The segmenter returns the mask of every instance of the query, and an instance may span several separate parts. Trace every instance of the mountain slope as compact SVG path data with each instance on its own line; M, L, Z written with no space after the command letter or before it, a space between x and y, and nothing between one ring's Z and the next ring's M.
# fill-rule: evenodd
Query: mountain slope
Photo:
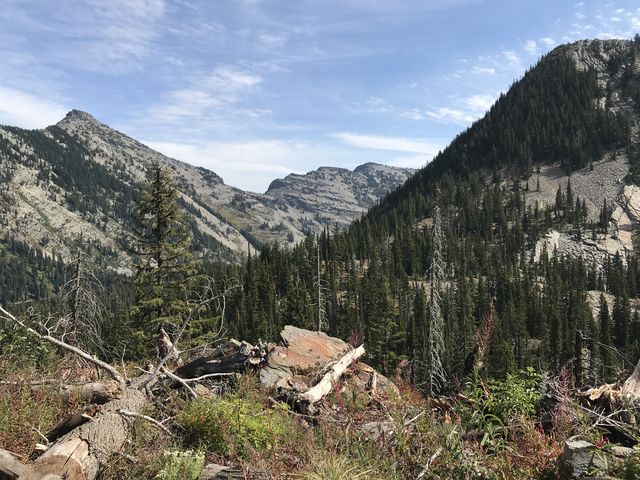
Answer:
M387 191L392 190L410 176L412 170L366 164L355 172L339 169L325 169L281 180L283 187L262 194L244 191L227 185L214 173L165 156L96 120L88 113L73 110L57 124L46 129L30 131L12 127L0 127L0 174L4 180L0 189L1 228L3 232L64 259L68 259L82 233L82 244L107 261L107 265L117 271L128 273L128 245L136 202L148 169L155 161L167 165L173 172L180 190L182 207L188 212L197 250L214 259L231 261L246 251L248 241L256 247L267 241L290 243L302 239L307 233L320 232L326 225L343 227L366 210ZM343 187L332 190L332 196L327 197L325 171L334 171L329 183Z
M588 41L559 47L541 60L503 95L485 116L460 135L440 155L343 232L298 245L293 253L271 250L247 263L239 276L246 279L245 289L229 308L236 313L226 321L244 337L266 337L288 322L311 328L325 321L329 333L346 338L356 331L365 338L370 362L389 373L409 362L409 374L418 386L426 384L426 368L431 360L432 316L441 311L442 341L439 356L448 379L466 379L474 365L483 365L489 375L502 375L529 367L557 372L562 366L571 365L577 386L612 378L623 365L608 354L612 347L636 360L640 352L640 312L636 308L640 294L640 265L634 243L640 227L640 188L637 183L638 152L640 41ZM593 318L595 290L616 299L610 319ZM440 241L434 241L432 228L436 222L442 232ZM317 278L318 252L320 252L320 283ZM433 258L441 258L438 268L433 268ZM481 346L486 357L475 358ZM327 290L318 292L317 285L325 285ZM439 272L435 282L430 272ZM430 307L437 298L439 308ZM233 318L243 319L236 327Z

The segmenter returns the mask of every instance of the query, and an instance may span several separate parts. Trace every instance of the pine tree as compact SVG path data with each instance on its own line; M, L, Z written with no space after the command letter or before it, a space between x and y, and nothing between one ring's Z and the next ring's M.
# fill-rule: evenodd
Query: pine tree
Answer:
M170 172L164 167L157 163L153 167L145 192L138 206L137 222L134 239L136 252L139 258L136 268L134 283L136 303L132 312L138 328L148 334L154 332L160 324L174 322L187 311L187 300L190 288L194 283L195 263L189 251L191 238L178 205L178 191Z

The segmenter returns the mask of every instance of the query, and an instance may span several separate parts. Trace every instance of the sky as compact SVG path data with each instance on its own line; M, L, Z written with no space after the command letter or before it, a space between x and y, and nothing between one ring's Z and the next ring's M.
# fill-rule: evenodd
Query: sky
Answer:
M418 169L427 163L459 133L485 113L500 93L504 91L544 54L560 44L586 38L630 38L640 31L640 9L637 0L567 2L552 0L3 0L0 12L0 123L39 129L61 120L69 109L79 109L167 155L217 172L227 183L247 190L264 191L273 179L326 166L353 168L368 161Z

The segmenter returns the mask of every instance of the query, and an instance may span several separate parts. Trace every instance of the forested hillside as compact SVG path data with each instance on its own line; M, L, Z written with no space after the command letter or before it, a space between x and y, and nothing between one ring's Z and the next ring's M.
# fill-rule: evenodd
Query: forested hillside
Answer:
M637 162L635 136L638 105L618 87L638 78L638 39L634 42L593 42L561 47L544 58L496 102L486 116L457 137L434 161L386 198L345 233L306 240L289 253L276 245L265 249L236 274L246 286L228 311L227 327L242 338L268 338L291 321L311 328L318 324L317 253L321 264L320 309L329 332L345 338L357 330L366 338L373 364L391 373L402 359L426 364L431 286L429 279L433 253L432 231L434 206L440 206L445 276L439 285L444 321L444 364L448 377L463 378L473 357L477 328L493 305L496 311L496 327L487 364L491 373L500 376L528 366L554 370L571 364L581 385L612 378L640 354L640 318L636 310L640 272L637 259L631 252L619 251L601 263L582 258L549 255L547 250L534 262L537 243L551 228L566 233L577 242L604 242L610 233L613 204L605 199L599 212L588 212L583 198L573 192L570 177L547 203L530 204L527 197L536 190L536 173L547 164L560 164L566 173L587 171L618 157L627 157L632 172ZM572 52L584 47L605 58L608 66L603 72L594 65L581 69ZM596 294L597 302L587 301Z

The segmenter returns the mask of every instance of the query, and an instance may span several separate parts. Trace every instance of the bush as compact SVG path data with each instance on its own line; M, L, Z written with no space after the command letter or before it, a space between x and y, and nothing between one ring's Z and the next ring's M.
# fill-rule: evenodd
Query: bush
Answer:
M541 397L538 387L539 376L533 369L529 368L516 375L509 375L502 381L492 380L485 384L477 375L467 385L465 392L466 401L459 406L458 410L465 427L482 433L481 445L493 451L502 450L506 445L506 439L508 431L506 425L520 418L532 418L537 411Z
M160 470L156 476L157 480L197 480L205 466L205 455L201 452L196 452L189 450L184 451L176 450L166 450L163 454L161 461L161 466Z
M286 412L286 406L279 406L273 409L265 409L258 401L230 396L214 401L207 399L196 399L189 403L177 417L176 422L185 429L193 442L222 455L235 454L245 458L253 448L263 454L270 453L276 448L285 443L291 428L291 421Z

